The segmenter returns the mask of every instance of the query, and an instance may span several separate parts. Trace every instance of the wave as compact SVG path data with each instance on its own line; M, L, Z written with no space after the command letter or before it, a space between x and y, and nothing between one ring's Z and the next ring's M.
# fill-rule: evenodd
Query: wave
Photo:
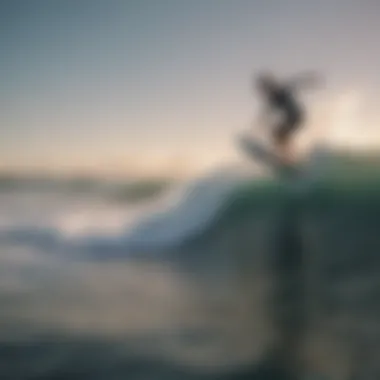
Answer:
M262 211L278 210L288 198L288 190L284 184L269 176L265 177L252 176L252 172L248 167L239 167L224 168L189 182L175 185L162 182L136 183L129 188L130 194L136 194L142 189L158 186L164 186L166 190L142 203L134 202L130 204L102 202L91 200L84 203L82 198L76 203L71 199L57 205L57 199L52 197L50 207L54 210L49 210L49 197L44 193L38 203L34 197L27 203L22 203L20 196L15 198L16 207L11 207L11 217L3 211L0 220L0 238L19 243L36 245L47 250L62 250L68 252L85 252L95 256L110 258L114 256L126 257L135 252L166 252L189 245L211 240L227 225L231 226L238 220L246 218L261 218ZM309 160L309 173L318 173L318 181L313 184L308 193L313 199L313 204L334 199L335 204L345 199L371 202L370 191L377 188L373 183L377 177L372 174L367 176L372 182L372 186L362 179L356 181L362 186L354 186L351 174L345 177L341 167L332 165L332 160L325 153L317 152ZM112 188L119 190L124 188L117 185ZM350 178L351 183L347 184L346 178ZM357 170L363 174L362 166ZM319 175L321 171L325 174L323 178ZM374 197L378 192L372 191Z
M198 233L211 223L217 211L225 201L226 197L243 182L248 180L252 173L243 168L234 167L229 169L222 169L198 179L175 185L161 182L155 183L137 183L129 186L127 192L132 198L143 189L146 193L161 186L166 186L166 190L142 203L131 202L131 204L100 202L91 198L84 202L82 198L74 202L71 198L58 200L53 194L50 198L45 192L33 196L26 192L23 198L12 193L8 194L13 201L13 205L6 201L2 209L10 208L9 212L3 212L0 221L0 237L19 242L36 244L40 241L41 245L51 247L54 241L58 247L62 245L96 251L103 250L107 251L120 249L124 254L132 250L153 249L162 246L169 246L179 244L188 236ZM117 190L123 189L119 186Z
M158 179L114 180L100 179L80 177L68 178L56 178L51 176L6 174L4 173L0 175L0 194L14 193L18 194L34 192L48 194L54 194L80 196L96 196L103 199L115 202L125 202L130 203L142 201L158 196L177 183L175 180L166 178Z

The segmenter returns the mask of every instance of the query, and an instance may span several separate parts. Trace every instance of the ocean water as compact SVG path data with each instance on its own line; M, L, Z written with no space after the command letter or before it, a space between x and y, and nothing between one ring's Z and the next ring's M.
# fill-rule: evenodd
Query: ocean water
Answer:
M0 379L284 379L294 372L336 379L371 379L380 377L380 369L377 359L380 355L380 184L376 161L332 157L318 163L318 179L301 193L296 193L285 184L271 177L258 176L245 168L221 169L185 183L165 181L123 182L4 177L0 181Z

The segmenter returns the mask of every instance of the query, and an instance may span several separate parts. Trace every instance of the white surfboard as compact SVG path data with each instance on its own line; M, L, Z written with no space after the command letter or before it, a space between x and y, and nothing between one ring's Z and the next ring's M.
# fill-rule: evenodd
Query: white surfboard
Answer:
M239 144L242 149L252 158L256 161L258 161L271 169L283 174L288 174L293 173L294 175L297 170L297 167L291 167L285 164L282 160L273 150L270 146L262 141L256 140L246 135L241 135L238 139Z
M285 182L291 191L301 193L307 193L319 179L323 173L323 165L311 165L306 162L301 162L298 164L291 167L283 163L280 157L271 149L270 144L259 139L255 139L246 134L241 134L238 138L239 147L251 158L255 161L266 166Z
M251 156L256 160L259 160L266 165L276 166L280 166L281 164L280 158L266 146L263 143L243 135L239 137L239 143L243 150Z

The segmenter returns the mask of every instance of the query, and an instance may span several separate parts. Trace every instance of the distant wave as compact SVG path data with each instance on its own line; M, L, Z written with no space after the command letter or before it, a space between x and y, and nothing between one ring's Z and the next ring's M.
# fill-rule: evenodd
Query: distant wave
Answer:
M151 179L115 181L103 179L81 178L59 178L36 176L26 176L7 174L0 174L0 194L14 193L42 192L69 195L88 195L101 197L105 199L118 202L136 202L160 195L172 185L177 182L170 179Z

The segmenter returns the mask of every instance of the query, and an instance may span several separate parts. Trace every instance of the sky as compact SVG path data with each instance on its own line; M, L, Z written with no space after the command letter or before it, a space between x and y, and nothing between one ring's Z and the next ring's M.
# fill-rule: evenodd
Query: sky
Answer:
M335 144L380 145L378 104L380 80L379 70L380 54L378 47L380 4L377 0L65 0L5 0L0 2L0 132L0 169L15 170L87 171L130 173L169 171L175 173L186 172L235 159L239 154L233 141L234 135L249 125L254 118L258 103L251 87L252 74L268 69L283 78L311 69L324 77L323 86L303 98L310 115L304 139L310 143L316 134Z

